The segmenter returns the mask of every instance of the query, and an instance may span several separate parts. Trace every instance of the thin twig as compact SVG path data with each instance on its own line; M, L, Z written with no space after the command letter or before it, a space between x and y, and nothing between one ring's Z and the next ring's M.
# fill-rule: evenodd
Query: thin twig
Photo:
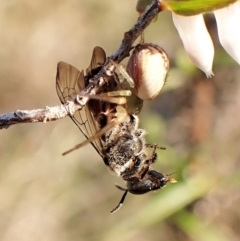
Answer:
M69 115L73 115L74 112L81 109L88 101L88 97L82 97L85 95L94 95L98 94L101 90L102 86L105 82L103 77L112 75L111 71L108 70L112 68L112 63L108 60L110 59L118 63L128 56L134 42L141 34L144 30L151 22L161 10L161 0L155 0L145 12L138 20L132 28L124 34L124 37L120 46L116 52L110 56L97 75L90 79L87 87L79 93L73 101L69 101L67 104L59 106L51 107L46 107L45 109L23 110L19 110L12 112L0 115L0 129L7 128L14 124L44 122L44 123L60 119Z
M61 118L66 117L70 113L76 109L77 111L78 106L71 101L64 105L57 106L53 107L45 107L45 109L24 110L19 110L0 115L0 129L7 128L14 124L29 123L43 122L45 123L51 121L57 120Z

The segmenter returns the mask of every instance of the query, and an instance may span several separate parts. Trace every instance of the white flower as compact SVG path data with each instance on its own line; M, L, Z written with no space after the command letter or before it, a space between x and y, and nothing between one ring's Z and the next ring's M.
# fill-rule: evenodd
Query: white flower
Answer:
M240 2L238 1L233 4L225 8L218 10L214 11L214 12L218 27L218 31L219 39L221 44L230 56L234 59L240 64Z
M214 49L212 41L208 32L206 28L204 20L202 15L188 16L187 17L178 15L172 12L173 21L175 26L178 31L183 43L185 49L190 58L195 64L199 68L206 73L207 77L211 77L213 75L212 70L212 65L214 54ZM240 64L240 32L239 28L240 24L240 2L238 1L220 10L213 11L217 22L219 38L221 44L230 56L234 59Z
M213 75L212 70L212 65L214 54L214 49L212 41L208 32L206 28L204 20L202 15L188 16L190 17L181 16L174 13L172 15L174 24L177 29L180 36L183 42L184 47L189 57L194 63L197 67L204 71L209 78Z

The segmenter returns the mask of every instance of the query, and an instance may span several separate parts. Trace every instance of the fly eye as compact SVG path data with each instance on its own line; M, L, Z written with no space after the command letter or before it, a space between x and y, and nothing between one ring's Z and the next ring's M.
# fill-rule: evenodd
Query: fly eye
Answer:
M102 128L107 125L107 121L108 122L106 114L102 113L100 113L97 117L97 123L99 124L100 128Z
M136 166L140 166L141 162L141 159L137 158L136 157L135 164Z

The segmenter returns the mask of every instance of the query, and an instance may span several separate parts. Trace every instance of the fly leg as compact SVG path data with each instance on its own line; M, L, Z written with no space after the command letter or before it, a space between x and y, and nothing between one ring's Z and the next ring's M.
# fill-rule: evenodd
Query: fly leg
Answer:
M104 127L97 132L92 136L87 139L81 143L72 148L62 154L65 155L69 153L82 147L91 142L95 139L100 137L105 134L105 133L111 129L116 125L118 125L124 121L127 117L128 116L126 111L123 107L119 106L117 106L117 113L118 113L117 117L113 119Z

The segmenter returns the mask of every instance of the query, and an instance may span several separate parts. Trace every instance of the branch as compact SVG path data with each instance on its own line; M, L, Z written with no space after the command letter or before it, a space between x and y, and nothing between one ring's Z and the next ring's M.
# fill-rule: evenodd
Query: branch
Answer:
M120 46L117 51L108 58L106 62L102 67L98 74L93 77L89 82L88 86L80 92L73 101L69 101L67 104L59 106L51 107L46 107L45 109L25 110L19 110L12 112L0 115L0 129L7 128L14 124L44 122L53 121L64 117L68 115L73 115L75 111L80 110L87 102L89 98L83 95L94 95L98 94L101 90L101 86L105 83L104 76L111 76L113 72L109 71L113 67L109 59L119 63L128 56L134 42L157 15L161 10L161 0L155 0L144 13L144 14L140 16L135 24L129 31L125 32L124 37Z
M64 105L57 106L53 107L45 107L45 109L23 110L19 110L0 115L0 129L6 128L4 129L6 129L12 125L16 124L27 123L45 122L54 121L63 118L69 115L73 115L73 113L79 109L79 106L72 101L70 101Z

